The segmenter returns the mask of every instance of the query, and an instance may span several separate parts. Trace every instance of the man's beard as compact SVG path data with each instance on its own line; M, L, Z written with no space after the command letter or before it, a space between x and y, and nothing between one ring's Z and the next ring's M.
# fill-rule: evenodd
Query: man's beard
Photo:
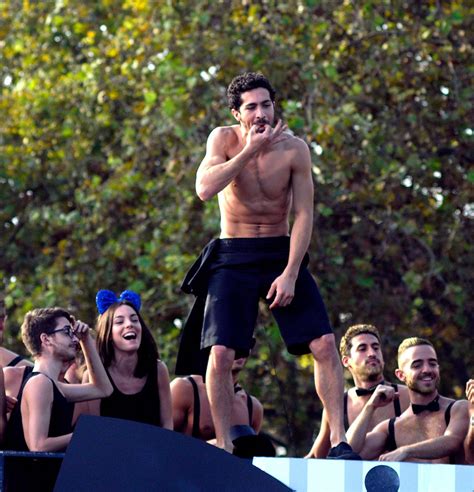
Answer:
M357 371L357 376L363 381L374 382L378 381L383 374L383 368L384 370L383 364L379 364L374 365L370 364L365 364L359 367Z
M440 379L439 376L434 379L434 389L432 386L428 387L424 386L422 381L419 380L419 378L407 379L406 382L406 386L412 391L419 394L426 395L433 393L439 389Z

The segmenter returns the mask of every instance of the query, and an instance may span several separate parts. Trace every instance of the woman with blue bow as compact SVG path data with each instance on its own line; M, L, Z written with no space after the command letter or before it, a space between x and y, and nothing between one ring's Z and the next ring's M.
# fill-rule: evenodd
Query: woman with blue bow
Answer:
M100 290L95 297L99 315L96 326L98 351L113 387L112 395L104 399L87 402L78 412L125 419L155 425L172 430L173 426L169 375L165 363L159 359L157 346L153 337L140 314L141 300L137 293L127 290L118 297L110 290ZM83 381L88 381L88 372L83 376ZM87 404L87 410L83 407Z

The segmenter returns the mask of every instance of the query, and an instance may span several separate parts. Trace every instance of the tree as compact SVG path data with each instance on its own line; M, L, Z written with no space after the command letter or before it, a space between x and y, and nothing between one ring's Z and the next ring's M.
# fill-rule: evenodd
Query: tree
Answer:
M211 127L232 122L223 97L225 88L236 72L262 70L277 87L280 112L295 132L306 140L313 153L316 200L310 268L316 275L337 335L354 322L374 322L386 341L388 366L393 370L395 349L403 337L420 334L433 339L442 361L443 393L460 397L466 378L473 373L470 341L473 322L472 279L472 173L469 169L472 130L467 123L471 105L469 62L472 51L467 35L472 27L472 9L460 2L330 2L304 1L241 3L227 1L165 2L138 0L69 1L59 2L5 2L0 5L0 79L2 83L0 137L1 267L11 328L7 343L20 349L16 336L23 315L31 307L58 304L72 308L81 318L93 322L95 292L101 288L138 290L143 297L145 317L153 327L162 356L172 370L180 327L192 300L179 293L180 281L201 247L219 231L217 203L201 203L194 194L194 177ZM290 444L290 454L301 454L310 446L310 430L317 426L321 408L314 396L310 358L288 358L271 317L263 310L259 323L260 340L245 383L266 404L266 427Z

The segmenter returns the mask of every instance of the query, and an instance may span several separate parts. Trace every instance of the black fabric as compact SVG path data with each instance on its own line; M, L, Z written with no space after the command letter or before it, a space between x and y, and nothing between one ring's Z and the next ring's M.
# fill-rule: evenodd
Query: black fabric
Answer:
M10 361L6 366L7 367L13 367L17 365L17 364L23 360L24 360L24 357L20 355L18 355Z
M374 393L376 388L381 384L385 384L385 382L383 381L369 388L362 388L356 387L355 390L357 396L363 396L370 395Z
M392 451L396 449L397 449L397 447L395 437L395 423L396 417L394 417L389 420L388 429L388 437L386 443L386 450L388 451Z
M193 421L192 436L196 438L200 438L200 400L198 388L197 384L190 375L187 379L191 382L193 389L194 400L193 401Z
M400 416L402 412L399 398L395 399L394 400L393 402L394 406L395 416ZM393 387L396 393L397 391L398 393L398 385L393 383L389 383L389 385Z
M74 404L67 401L63 394L59 390L54 381L49 378L53 386L53 399L51 411L50 423L48 433L48 437L57 437L71 433L73 429L72 419L74 408ZM28 381L32 378L42 374L38 372L30 372L24 379L19 391L16 404L12 411L11 415L6 427L5 445L5 449L24 451L29 451L24 436L21 412L21 404L24 388Z
M341 442L336 446L331 448L327 456L327 459L346 460L361 460L360 455L354 452L352 448L349 444L345 442Z
M160 412L160 402L157 381L157 368L149 372L144 387L138 393L132 394L124 394L118 389L109 373L107 372L113 387L113 393L108 397L102 399L100 405L100 412L101 416L113 417L160 426L161 425Z
M414 414L416 415L424 411L426 411L435 412L440 410L439 399L439 394L436 398L429 403L425 405L421 405L412 403L412 409Z
M344 418L344 426L346 431L349 429L350 425L349 426L348 415L348 392L346 391L345 390L343 398Z
M197 298L183 328L176 367L176 374L181 375L196 373L204 376L208 352L211 346L221 344L236 350L236 357L247 356L252 343L252 336L258 309L259 299L266 296L271 283L279 276L287 265L290 239L285 236L265 238L240 238L213 240L205 249L193 266L183 282L182 289L186 292L194 292ZM298 355L309 353L309 342L325 334L332 333L325 307L316 284L306 268L309 256L305 255L295 287L295 297L289 306L272 310L286 344L289 352Z
M445 419L446 427L448 426L450 422L451 411L453 404L454 406L455 401L452 401L448 406L445 411Z
M191 374L199 374L205 377L209 354L209 350L201 350L201 334L206 300L208 279L211 265L214 259L215 253L219 239L214 239L206 245L197 259L193 264L184 279L181 286L181 290L186 293L193 293L196 297L194 303L184 324L180 337L178 352L175 370L175 374L185 376Z
M23 384L29 375L30 374L33 372L33 366L24 366L24 371L23 373L21 385L23 385Z

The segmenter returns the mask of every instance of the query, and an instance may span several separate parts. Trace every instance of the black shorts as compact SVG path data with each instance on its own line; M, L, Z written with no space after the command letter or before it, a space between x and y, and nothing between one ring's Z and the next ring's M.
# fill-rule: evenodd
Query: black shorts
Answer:
M220 239L210 270L201 341L201 348L208 348L214 345L222 345L235 349L239 356L247 355L252 343L252 337L258 312L259 298L265 299L271 284L283 271L287 264L290 237L280 237ZM295 285L295 295L289 306L271 309L289 352L296 355L309 353L309 343L316 338L332 333L325 306L315 282L304 264L302 265Z

